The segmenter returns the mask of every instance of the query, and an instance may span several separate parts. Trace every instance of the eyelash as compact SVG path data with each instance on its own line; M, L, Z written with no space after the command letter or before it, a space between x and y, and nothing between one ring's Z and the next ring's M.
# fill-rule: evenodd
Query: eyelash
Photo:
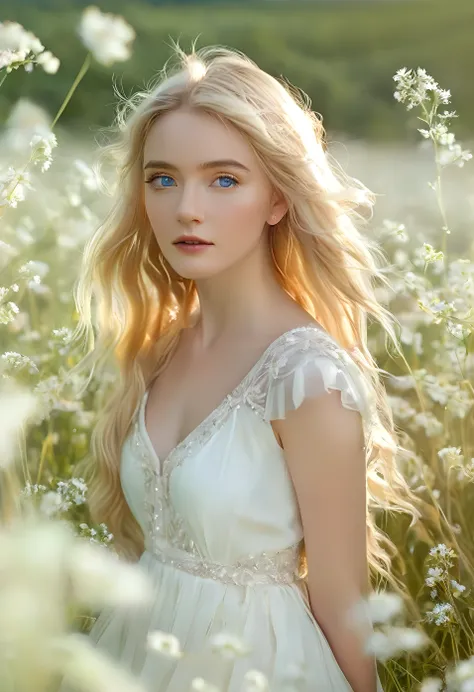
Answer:
M163 177L172 177L167 174L163 173L156 173L144 181L148 184L152 183L156 178ZM220 174L216 176L216 180L220 178L228 178L234 181L238 186L239 182L238 179L234 176L230 174ZM162 187L163 188L154 188L157 189L167 189ZM231 189L230 187L228 188L220 188L223 189Z

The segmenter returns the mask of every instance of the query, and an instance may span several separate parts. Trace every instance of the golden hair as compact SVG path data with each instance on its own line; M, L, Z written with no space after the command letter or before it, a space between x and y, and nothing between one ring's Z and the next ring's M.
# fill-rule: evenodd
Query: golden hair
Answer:
M275 277L287 294L311 316L350 353L370 384L377 412L367 448L368 562L373 576L390 580L391 558L397 553L394 545L375 523L376 510L389 510L409 514L413 523L420 517L415 500L397 466L398 443L385 389L378 368L367 347L367 322L369 315L381 325L399 353L394 316L377 301L375 288L378 281L388 284L383 272L385 259L382 250L357 229L357 222L365 219L357 210L361 206L371 211L375 197L361 182L344 174L328 156L322 119L310 109L309 97L260 69L253 61L239 51L217 46L205 47L187 54L175 45L176 64L168 73L166 64L153 86L125 100L118 106L113 143L104 147L104 155L112 155L117 165L117 193L108 216L86 245L80 274L74 293L80 320L74 336L87 335L90 351L76 367L103 365L111 355L119 377L103 406L92 434L90 455L81 465L89 485L89 505L93 521L105 522L114 535L117 552L127 559L136 560L144 550L144 535L127 505L120 483L120 453L146 388L168 362L183 327L187 326L198 304L195 282L178 275L164 258L147 219L144 203L142 163L144 142L153 123L165 113L183 108L204 112L232 125L244 136L273 186L285 196L289 210L268 236ZM95 294L98 339L95 345L91 317L91 300Z

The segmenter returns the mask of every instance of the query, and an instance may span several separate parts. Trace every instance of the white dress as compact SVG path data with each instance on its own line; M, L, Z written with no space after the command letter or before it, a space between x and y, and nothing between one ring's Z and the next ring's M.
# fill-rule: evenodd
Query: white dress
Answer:
M305 397L316 397L331 389L340 390L344 406L361 411L365 431L370 409L366 386L353 360L327 333L313 323L281 334L266 350L237 387L163 460L158 459L146 430L144 413L148 391L138 406L135 422L122 450L121 480L126 500L144 532L146 549L138 562L157 587L153 606L130 612L115 608L104 608L89 635L98 647L134 673L148 692L188 692L193 678L201 677L225 692L259 689L243 686L244 674L254 668L268 676L271 691L296 690L300 692L350 692L351 688L309 607L305 581L298 578L303 531L294 489L280 448L269 421L285 417L285 412L298 407ZM241 638L251 649L249 656L226 661L210 651L209 638L223 631ZM156 630L172 633L178 638L187 656L176 661L146 648L147 633Z

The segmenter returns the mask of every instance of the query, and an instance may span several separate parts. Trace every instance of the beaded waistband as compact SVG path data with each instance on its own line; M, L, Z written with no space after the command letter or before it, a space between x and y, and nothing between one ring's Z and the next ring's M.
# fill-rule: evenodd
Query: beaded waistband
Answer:
M257 555L249 555L244 559L228 565L213 562L184 551L174 551L171 546L167 546L162 549L155 546L146 549L157 561L196 576L215 580L223 583L244 586L250 586L264 584L291 584L303 578L301 571L301 542L277 552L264 552Z

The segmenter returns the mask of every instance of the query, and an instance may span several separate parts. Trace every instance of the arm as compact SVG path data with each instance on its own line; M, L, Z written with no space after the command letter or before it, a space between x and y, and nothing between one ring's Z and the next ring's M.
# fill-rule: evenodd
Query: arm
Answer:
M302 520L308 565L308 587L311 609L327 640L341 669L355 692L376 692L376 669L374 659L364 654L362 637L347 622L347 614L351 607L368 593L369 585L366 540L366 465L361 414L342 406L340 391L334 390L314 399L307 398L299 408L288 413L286 418L277 422L288 466L295 488Z

